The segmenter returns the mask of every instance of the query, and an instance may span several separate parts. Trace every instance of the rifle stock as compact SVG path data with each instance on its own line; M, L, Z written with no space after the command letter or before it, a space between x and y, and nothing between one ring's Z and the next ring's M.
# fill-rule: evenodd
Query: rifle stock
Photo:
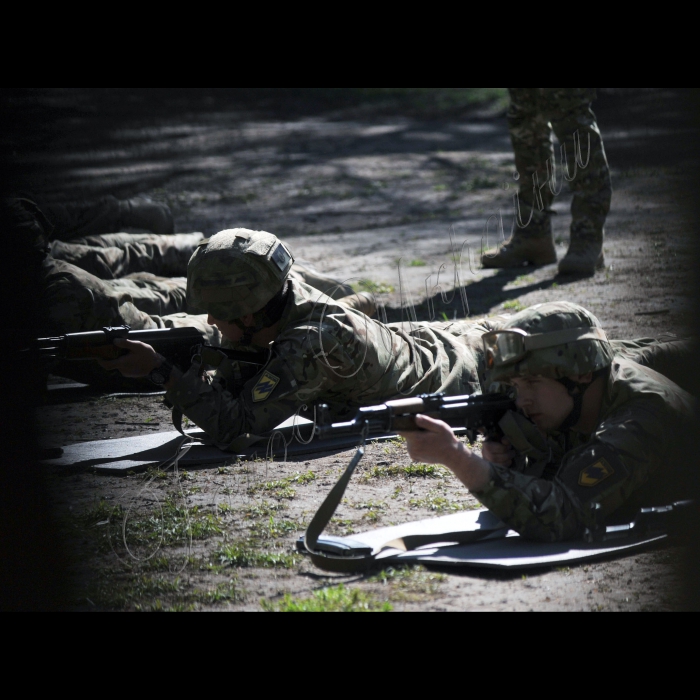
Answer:
M499 394L450 397L443 395L426 395L415 398L393 401L374 407L361 408L353 421L332 424L329 418L329 407L324 405L319 408L316 436L321 440L362 435L366 430L368 435L401 432L412 432L417 430L415 419L416 415L425 415L442 421L454 428L466 429L469 438L473 441L479 431L490 437L496 437L499 433L498 425L507 412L517 410L514 401L508 396Z

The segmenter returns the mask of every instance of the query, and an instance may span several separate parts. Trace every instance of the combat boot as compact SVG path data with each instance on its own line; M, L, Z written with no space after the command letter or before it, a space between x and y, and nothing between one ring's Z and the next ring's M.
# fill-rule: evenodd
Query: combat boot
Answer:
M120 202L120 223L123 228L143 229L159 235L169 235L174 233L174 221L171 211L167 205L157 203L147 198L138 198Z
M482 263L485 268L496 269L515 268L526 265L539 266L551 265L557 261L556 250L551 235L536 235L516 233L513 237L496 252L486 253L482 258Z
M368 317L371 318L375 316L377 311L376 303L372 294L365 292L360 292L338 300L338 302L348 307L359 311Z
M598 239L594 239L572 238L571 244L568 252L564 259L559 263L559 274L567 276L594 276L597 270L601 270L605 268L605 258L603 250L603 236Z

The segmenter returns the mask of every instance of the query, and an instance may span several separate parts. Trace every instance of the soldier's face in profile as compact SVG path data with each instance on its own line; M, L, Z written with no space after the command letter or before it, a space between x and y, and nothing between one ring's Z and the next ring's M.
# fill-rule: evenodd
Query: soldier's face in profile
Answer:
M515 387L517 394L516 404L537 427L546 432L556 431L570 415L574 407L574 401L564 386L556 380L540 377L529 377L512 379L510 384Z

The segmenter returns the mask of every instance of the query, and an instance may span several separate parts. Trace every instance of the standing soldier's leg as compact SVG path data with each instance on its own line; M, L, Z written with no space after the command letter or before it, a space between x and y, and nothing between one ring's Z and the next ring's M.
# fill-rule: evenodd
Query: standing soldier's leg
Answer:
M133 273L148 272L165 277L176 277L186 275L189 260L204 236L200 233L158 236L151 234L109 234L82 238L70 243L55 240L51 244L51 255L56 259L62 260L78 267L102 279L117 279Z
M550 88L548 94L549 110L555 132L565 150L569 165L569 177L576 175L569 185L574 195L572 210L571 243L569 252L558 268L562 274L594 275L596 270L605 266L603 250L605 222L611 206L612 187L609 167L602 138L592 107L596 92L596 88Z
M165 235L174 233L174 224L172 214L167 206L139 198L125 201L121 201L112 196L108 196L96 201L65 202L61 203L39 202L40 207L54 227L53 239L67 241L87 236L119 232L129 228L143 229L159 235Z
M510 88L511 104L508 116L509 125L519 179L519 195L514 199L516 220L514 234L511 240L495 254L487 254L483 259L483 266L490 268L518 267L525 264L546 265L556 262L556 253L552 237L551 216L551 207L554 197L548 182L548 164L553 158L552 129L548 119L542 112L540 88Z

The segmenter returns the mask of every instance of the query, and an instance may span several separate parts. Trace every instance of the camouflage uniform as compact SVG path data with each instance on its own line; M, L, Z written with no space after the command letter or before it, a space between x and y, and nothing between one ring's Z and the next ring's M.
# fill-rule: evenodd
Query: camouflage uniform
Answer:
M129 229L144 229L160 235L174 234L174 222L168 207L145 199L119 200L112 196L107 196L97 200L70 201L45 201L32 195L29 199L37 201L42 211L52 225L51 236L53 240L69 241L91 236L122 231Z
M45 328L55 334L86 332L109 326L130 325L135 331L169 327L164 317L183 314L186 304L186 278L158 278L147 273L136 274L120 280L102 280L70 264L47 257L42 266L44 293Z
M589 257L595 250L592 265L601 264L605 222L611 206L612 186L607 159L601 135L591 106L596 97L596 88L509 88L511 103L508 119L519 178L519 221L509 255L486 256L483 263L488 267L504 267L520 265L524 263L545 264L556 262L556 253L553 245L551 217L555 192L561 190L565 175L574 196L572 209L571 244L569 254L560 266L561 272L579 272L574 263L583 255ZM552 130L565 150L565 168L562 173L562 157L553 149ZM577 164L577 153L583 163Z
M510 414L501 426L518 453L527 457L510 468L492 464L492 479L487 489L473 495L513 529L529 539L551 542L577 539L612 515L623 521L632 518L640 507L667 504L683 497L675 490L686 456L693 447L693 414L696 409L696 401L668 378L629 359L633 356L659 366L667 354L677 357L688 350L687 343L667 344L645 340L626 343L603 344L592 342L586 347L580 344L543 351L532 373L526 367L512 370L518 375L539 374L539 367L550 364L550 377L565 376L564 365L572 360L581 362L580 370L587 370L586 364L605 365L611 362L598 425L591 436L567 428L545 436L523 417ZM542 333L551 332L545 312L572 305L553 304L542 307L539 319L537 307L515 318L512 327L522 326L518 319L528 318L531 333L533 318ZM610 361L595 354L619 351ZM583 373L570 370L571 375Z
M68 243L61 241L52 241L49 248L51 257L71 264L103 280L119 279L135 273L149 273L163 277L185 277L190 258L204 236L200 233L168 235L113 233L78 239Z
M235 450L244 445L246 435L264 435L305 407L327 402L336 418L343 419L363 405L374 405L386 400L428 393L469 394L481 392L480 373L484 369L481 336L493 326L466 322L454 323L382 324L321 294L309 285L290 280L288 301L280 322L279 334L273 345L268 365L253 376L242 375L239 368L225 361L213 377L201 378L201 366L192 366L168 393L168 401L208 434L215 444L225 450Z

